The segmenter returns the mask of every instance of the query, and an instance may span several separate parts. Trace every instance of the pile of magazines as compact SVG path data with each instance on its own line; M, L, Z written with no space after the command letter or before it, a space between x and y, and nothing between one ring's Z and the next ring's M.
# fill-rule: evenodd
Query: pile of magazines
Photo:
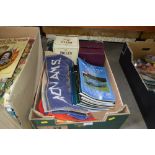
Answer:
M143 58L140 58L135 61L134 64L142 79L143 79L144 83L149 91L151 91L155 92L155 56L153 55L147 55Z
M114 106L115 101L115 97L112 90L108 77L107 72L105 67L97 66L92 65L88 63L80 58L78 58L79 74L80 83L79 84L80 86L79 91L79 95L80 103L79 101L78 105L84 108L94 112L95 111L108 110Z

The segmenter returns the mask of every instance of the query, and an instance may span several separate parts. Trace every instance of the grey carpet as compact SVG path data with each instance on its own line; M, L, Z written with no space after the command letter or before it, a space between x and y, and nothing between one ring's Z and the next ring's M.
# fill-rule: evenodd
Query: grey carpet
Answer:
M122 50L123 44L121 43L115 43L105 42L106 56L107 54L108 59L110 64L115 78L122 98L123 103L128 105L129 109L131 113L131 114L126 121L122 126L121 128L124 129L145 129L147 128L143 119L140 111L137 104L132 92L125 76L123 72L119 63L119 57Z

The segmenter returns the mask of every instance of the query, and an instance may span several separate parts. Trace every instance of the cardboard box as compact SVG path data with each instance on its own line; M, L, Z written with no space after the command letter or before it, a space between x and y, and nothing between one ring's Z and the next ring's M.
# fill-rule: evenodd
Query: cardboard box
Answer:
M93 115L95 118L100 119L100 121L90 122L80 123L82 122L74 123L76 122L72 123L61 124L55 119L50 117L46 117L42 116L39 112L35 110L37 108L35 108L40 99L41 93L40 95L41 85L41 80L37 91L37 92L35 101L34 106L31 110L29 117L29 118L32 123L33 128L62 128L66 129L67 128L74 129L78 128L80 129L84 129L89 128L87 129L92 129L97 128L95 129L104 128L120 128L120 127L130 114L129 110L127 106L123 104L119 91L112 72L108 61L106 57L105 60L105 67L106 67L108 71L108 75L114 92L116 97L115 107L112 109L108 111L94 112Z
M5 124L10 124L9 126L12 128L32 128L28 118L30 110L34 102L34 98L37 88L39 82L39 78L41 73L41 69L43 65L43 52L41 44L40 32L39 28L35 27L0 27L0 38L10 38L27 37L31 37L35 39L35 41L29 54L26 61L27 61L18 79L18 82L16 82L11 98L12 103L11 104L11 105L15 111L21 123L21 125L13 118L6 112L2 105L1 105L0 109L5 115L3 116L3 120L0 121L2 122L7 122L2 124L5 126L1 126L1 122L0 124L0 128L8 128L8 125L6 126Z
M155 55L155 42L151 41L147 40L149 41L142 41L130 43L126 43L124 46L124 47L120 56L120 60L119 60L123 70L130 85L142 114L148 128L155 128L155 93L148 91L144 83L133 64L133 60L139 58L143 57L148 54L152 54Z

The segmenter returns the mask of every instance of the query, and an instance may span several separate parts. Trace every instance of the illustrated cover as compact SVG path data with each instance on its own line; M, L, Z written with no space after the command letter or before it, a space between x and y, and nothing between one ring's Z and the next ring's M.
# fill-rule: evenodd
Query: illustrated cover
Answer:
M42 95L44 95L43 100L43 105L45 112L56 111L64 110L73 111L82 111L82 109L80 107L73 105L74 101L72 86L71 78L72 80L72 69L74 64L73 63L70 59L62 55L55 55L51 56L46 56L45 59L45 73L44 78L48 78L43 81L45 81L42 87L46 90L42 90ZM47 84L46 82L47 80Z
M0 98L2 98L4 96L4 92L5 94L7 93L9 94L13 87L16 81L18 81L18 77L24 66L26 62L27 57L30 52L31 49L34 42L34 39L29 39L29 40L20 59L16 68L11 78L6 78L0 79ZM7 95L5 95L5 96L9 96Z
M27 44L29 39L27 38L10 38L8 39L0 39L0 79L5 78L11 78L18 63Z
M80 77L80 89L81 93L82 93L96 100L105 101L115 102L115 97L108 79L107 72L105 68L104 67L96 66L89 64L80 58L78 58L79 71Z

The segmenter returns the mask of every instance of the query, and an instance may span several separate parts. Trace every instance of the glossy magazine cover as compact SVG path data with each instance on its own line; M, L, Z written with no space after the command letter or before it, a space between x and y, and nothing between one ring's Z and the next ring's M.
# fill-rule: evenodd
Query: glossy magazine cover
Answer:
M89 96L90 97L97 100L113 102L115 101L115 97L108 79L107 72L105 68L104 67L96 66L89 64L83 60L79 58L78 59L79 70L80 76L80 89L81 93L82 93Z

